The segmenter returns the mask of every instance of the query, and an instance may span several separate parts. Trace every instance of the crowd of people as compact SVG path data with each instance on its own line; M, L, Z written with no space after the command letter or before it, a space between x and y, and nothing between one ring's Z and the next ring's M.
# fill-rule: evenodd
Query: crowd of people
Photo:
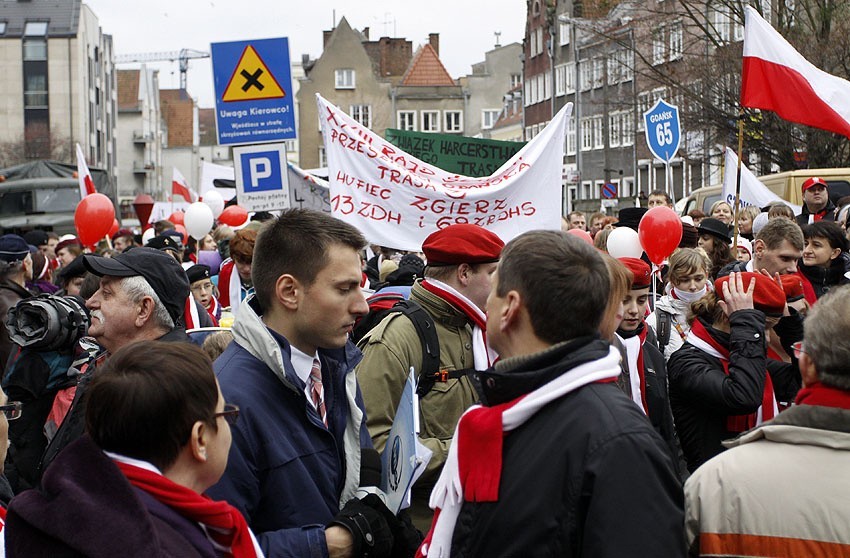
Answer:
M527 556L844 555L850 547L844 478L850 441L850 341L834 333L850 323L848 239L822 180L803 185L805 223L775 207L738 211L720 201L706 214L684 215L681 245L659 267L642 258L608 256L605 242L613 227L637 228L647 208L626 208L617 215L569 213L558 231L530 231L508 241L476 225L451 225L424 237L418 251L371 245L356 228L325 213L292 209L232 229L221 225L201 240L185 239L171 222L158 222L145 246L134 231L122 229L95 250L42 231L0 237L0 312L10 317L0 332L0 356L6 364L0 394L1 518L5 552L10 556L287 556L370 557ZM399 451L389 437L411 374L416 379L417 439L431 456L404 509L389 505L381 486L381 454ZM52 303L59 324L80 334L51 343L33 327L36 310ZM649 207L672 205L665 192L651 192Z

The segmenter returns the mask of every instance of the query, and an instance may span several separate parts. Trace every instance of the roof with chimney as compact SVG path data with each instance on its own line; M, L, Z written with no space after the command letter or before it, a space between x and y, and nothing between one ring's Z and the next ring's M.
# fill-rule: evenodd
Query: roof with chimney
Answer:
M440 60L437 53L430 43L427 43L419 48L402 80L401 85L408 86L452 86L456 85L454 81Z

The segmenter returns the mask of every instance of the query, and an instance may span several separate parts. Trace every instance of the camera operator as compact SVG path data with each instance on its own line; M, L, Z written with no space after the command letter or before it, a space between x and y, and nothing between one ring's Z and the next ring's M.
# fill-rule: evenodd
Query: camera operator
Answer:
M85 337L90 321L84 300L78 297L45 294L21 301L9 311L5 327L15 347L2 385L12 399L22 403L21 418L9 425L9 449L6 466L8 480L16 493L34 485L38 463L48 442L46 425L52 421L63 401L70 403L81 369L99 349L92 339Z
M31 293L24 288L27 281L32 279L32 258L29 250L29 246L22 237L12 234L8 234L0 237L0 316L5 317L11 307L21 300L30 297ZM3 367L3 374L12 351L12 343L5 328L0 327L0 363Z

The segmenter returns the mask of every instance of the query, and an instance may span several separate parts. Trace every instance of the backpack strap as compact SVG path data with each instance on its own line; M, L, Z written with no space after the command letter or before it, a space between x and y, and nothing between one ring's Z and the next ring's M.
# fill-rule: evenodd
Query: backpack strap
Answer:
M672 317L671 314L663 310L657 309L656 312L656 319L658 347L663 354L666 346L669 342L670 338Z

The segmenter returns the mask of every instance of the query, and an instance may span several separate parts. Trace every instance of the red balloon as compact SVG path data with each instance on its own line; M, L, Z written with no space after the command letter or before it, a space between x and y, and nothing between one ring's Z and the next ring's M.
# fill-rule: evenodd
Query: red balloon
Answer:
M169 216L167 220L176 225L184 225L184 212L180 211L175 211Z
M233 206L226 207L220 215L218 219L218 222L232 226L242 226L248 219L248 213L246 209L237 205L231 205Z
M659 265L676 250L681 240L683 229L680 217L671 209L665 206L656 206L645 213L638 226L638 233L641 245L649 258L654 264Z
M74 220L78 238L84 246L94 246L99 241L108 235L115 219L115 211L111 200L103 194L95 193L83 198L76 208Z
M117 220L118 219L113 219L112 225L108 233L110 237L120 230L120 226Z
M180 224L176 224L174 229L182 235L182 242L185 246L187 239L187 231L184 226Z
M580 229L568 229L567 234L573 235L592 246L593 246L593 240L588 232Z

